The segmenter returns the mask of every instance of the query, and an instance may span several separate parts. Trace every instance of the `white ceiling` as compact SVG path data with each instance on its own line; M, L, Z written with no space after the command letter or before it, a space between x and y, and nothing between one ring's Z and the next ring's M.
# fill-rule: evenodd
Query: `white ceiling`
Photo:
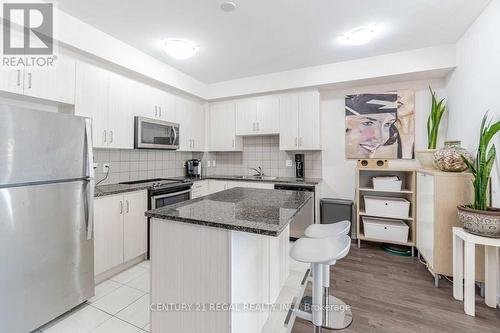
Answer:
M348 60L418 48L455 43L491 0L280 0L233 0L238 6L235 12L227 13L220 11L220 0L58 0L59 9L206 83L212 83L244 77ZM161 50L159 41L164 38L185 38L195 41L200 47L198 54L188 60L175 60L170 58ZM368 24L376 24L382 32L372 42L363 46L347 46L337 42L337 37L350 30Z

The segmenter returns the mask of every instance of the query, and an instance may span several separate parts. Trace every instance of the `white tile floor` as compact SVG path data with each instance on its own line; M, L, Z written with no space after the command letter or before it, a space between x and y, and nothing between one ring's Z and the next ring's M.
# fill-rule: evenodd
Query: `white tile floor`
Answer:
M84 304L34 332L55 333L138 333L149 332L150 328L150 261L145 261L107 280L96 286L96 295Z

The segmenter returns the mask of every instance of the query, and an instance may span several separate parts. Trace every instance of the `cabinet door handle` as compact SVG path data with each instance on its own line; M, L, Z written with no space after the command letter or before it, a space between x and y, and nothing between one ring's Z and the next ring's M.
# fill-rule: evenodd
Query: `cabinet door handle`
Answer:
M155 117L158 117L158 108L159 107L155 106Z
M130 201L126 200L126 213L129 213L129 202Z
M295 145L293 146L298 147L298 139L299 138L295 137Z
M235 141L233 138L232 142L232 146L234 149L235 145Z
M17 71L17 86L21 86L21 71L19 68Z
M107 141L107 132L105 129L103 132L103 142L106 143Z
M301 136L299 139L299 146L302 146L303 145L302 142L303 141Z
M159 117L161 117L162 109L161 111L161 106L157 107L159 108Z
M123 214L123 203L124 202L120 201L120 214Z
M28 73L28 89L31 89L32 87L32 73Z
M110 134L110 143L113 143L113 132L111 129Z

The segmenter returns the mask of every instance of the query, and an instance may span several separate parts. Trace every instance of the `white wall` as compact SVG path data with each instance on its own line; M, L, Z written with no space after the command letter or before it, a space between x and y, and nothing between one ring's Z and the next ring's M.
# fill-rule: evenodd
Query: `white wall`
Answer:
M353 200L355 196L355 174L356 160L346 160L345 155L345 95L350 94L368 92L380 92L400 89L410 89L415 91L415 105L416 109L415 120L416 149L423 149L426 145L426 120L429 113L431 100L428 88L429 83L437 93L440 98L445 98L444 85L444 80L440 79L413 81L371 86L362 86L346 90L337 90L321 91L322 143L323 147L322 158L323 166L322 170L323 176L322 197L344 198ZM417 162L413 160L400 161L394 160L390 162L390 166L411 167L419 166ZM446 133L446 118L442 125L442 133Z
M499 41L500 25L500 0L493 0L483 13L457 43L457 59L458 65L454 72L448 76L446 87L449 97L450 118L449 135L462 140L465 147L471 150L477 149L480 122L484 113L489 110L490 116L500 121L500 45ZM493 186L493 205L500 208L500 170L500 135L496 136L495 144L498 152L496 168L493 172L492 182Z
M449 97L449 106L453 116L450 120L449 127L449 134L463 139L464 146L470 149L476 149L478 140L480 123L482 116L486 110L490 110L490 115L496 120L500 120L500 100L499 96L500 78L500 45L499 41L500 23L500 0L493 0L482 14L457 43L457 67L453 73L448 76L446 86ZM493 193L492 199L494 207L500 207L500 135L497 135L495 143L497 150L496 170L493 171L492 181Z

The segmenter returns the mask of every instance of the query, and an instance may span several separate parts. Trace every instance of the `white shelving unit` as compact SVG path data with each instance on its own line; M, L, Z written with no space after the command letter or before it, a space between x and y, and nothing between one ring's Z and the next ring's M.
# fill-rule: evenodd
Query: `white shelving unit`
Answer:
M358 168L356 177L357 227L358 249L363 241L380 242L401 245L410 246L413 253L416 242L416 172L414 169L394 168ZM398 220L403 220L409 227L409 233L407 242L398 242L369 238L365 236L362 220L363 216L393 219L392 217L376 215L369 215L365 211L363 195L390 197L403 198L410 202L410 215L406 218L398 218ZM402 181L402 190L398 191L378 191L373 188L372 178L377 176L398 176Z

